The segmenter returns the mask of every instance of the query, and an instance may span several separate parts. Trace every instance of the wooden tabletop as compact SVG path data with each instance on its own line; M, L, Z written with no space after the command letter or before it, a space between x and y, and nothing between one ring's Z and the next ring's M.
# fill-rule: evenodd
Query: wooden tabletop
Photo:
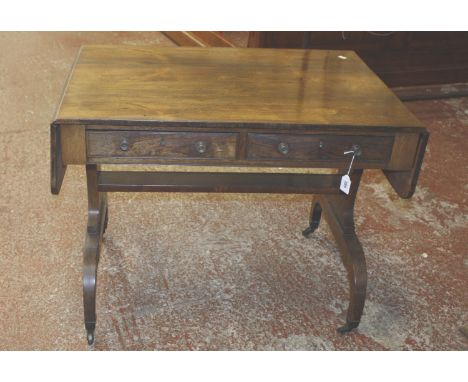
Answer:
M346 51L234 48L171 48L123 46L84 46L80 51L56 117L57 122L78 121L134 121L228 123L261 123L381 127L386 126L397 128L422 128L421 124L354 52Z

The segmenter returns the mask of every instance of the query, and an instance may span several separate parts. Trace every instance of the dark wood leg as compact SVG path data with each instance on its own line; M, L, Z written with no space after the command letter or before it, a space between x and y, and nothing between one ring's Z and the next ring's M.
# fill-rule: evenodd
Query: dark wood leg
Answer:
M96 165L86 165L88 196L88 219L84 252L83 277L83 293L85 326L87 333L88 344L91 345L94 341L94 333L96 322L96 292L97 268L99 260L100 248L100 243L107 224L107 198L105 193L98 192L97 173L98 169Z
M309 223L309 227L306 228L302 233L304 237L310 237L311 234L318 228L321 218L322 209L319 202L317 197L315 197L312 203L310 214Z
M355 233L354 218L354 205L357 192L362 174L362 170L356 170L350 175L351 179L351 188L349 196L343 193L334 195L318 195L317 200L322 209L340 250L348 275L350 287L350 300L347 313L346 324L338 329L338 332L345 333L350 331L358 326L362 315L366 296L367 274L365 258L362 247Z

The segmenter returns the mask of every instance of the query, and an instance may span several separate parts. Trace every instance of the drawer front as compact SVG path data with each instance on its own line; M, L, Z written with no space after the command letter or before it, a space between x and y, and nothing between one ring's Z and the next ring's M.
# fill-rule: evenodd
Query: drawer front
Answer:
M375 165L385 165L389 160L391 155L394 138L391 136L370 136L348 135L300 135L278 134L248 134L247 158L250 160L273 161L289 161L304 162L311 161L338 162L349 163L350 156L345 156L344 152L352 149L353 145L359 145L361 151L361 155L355 159L357 163L369 163Z
M234 133L209 133L142 131L96 131L87 131L87 154L89 158L103 157L126 158L146 158L179 159L190 158L199 159L203 158L208 159L235 159L236 157L238 134Z

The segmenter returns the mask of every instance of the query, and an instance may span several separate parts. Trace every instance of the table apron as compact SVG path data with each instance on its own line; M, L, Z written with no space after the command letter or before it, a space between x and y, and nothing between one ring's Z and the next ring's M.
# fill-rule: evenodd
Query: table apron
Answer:
M101 192L177 192L254 193L278 193L301 194L340 194L339 188L341 175L329 174L275 174L253 173L241 173L171 172L108 171L98 171L97 189Z

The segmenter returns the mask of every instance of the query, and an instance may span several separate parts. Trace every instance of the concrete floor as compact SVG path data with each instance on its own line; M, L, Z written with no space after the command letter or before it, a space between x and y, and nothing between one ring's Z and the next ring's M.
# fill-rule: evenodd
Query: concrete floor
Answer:
M283 349L314 350L331 349L407 349L468 350L468 342L458 329L468 322L468 248L468 171L466 161L468 149L468 98L407 103L409 108L428 126L431 136L417 192L411 200L400 200L379 171L366 171L356 205L357 229L367 257L369 277L368 296L361 325L356 332L343 336L334 331L344 320L348 294L347 277L327 225L323 223L311 240L300 235L307 222L311 196L208 194L109 194L110 221L101 256L97 302L98 322L94 350ZM71 64L81 44L96 43L173 45L160 33L0 33L0 170L1 176L0 217L0 350L56 349L87 350L83 322L81 277L82 253L87 207L84 170L76 167L69 167L60 196L49 194L49 127Z

